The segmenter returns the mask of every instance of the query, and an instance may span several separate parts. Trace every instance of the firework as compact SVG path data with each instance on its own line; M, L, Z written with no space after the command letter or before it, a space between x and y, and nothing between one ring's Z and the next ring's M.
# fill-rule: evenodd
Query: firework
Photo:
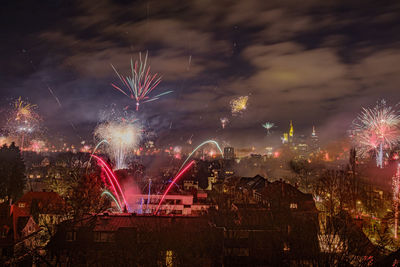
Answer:
M171 189L172 187L176 182L189 168L195 164L195 161L193 160L188 164L180 171L178 173L167 188L162 196L161 200L159 202L155 212L154 213L156 216L158 212L161 205L165 198L165 197Z
M183 163L178 171L179 172L190 158L194 155L195 152L203 146L207 144L214 144L217 148L221 154L222 156L223 154L223 152L221 148L217 142L213 140L207 140L205 141L199 145L191 152Z
M125 208L129 210L129 207L125 197L125 195L117 178L115 174L103 159L95 155L92 156L97 160L99 164L103 169L113 190L115 194L120 208L122 205L122 203L120 199L119 195L121 195L125 206Z
M361 156L365 157L374 152L377 160L377 166L381 168L383 167L383 159L384 151L388 151L399 142L400 132L400 116L397 110L391 107L386 105L386 101L382 100L373 108L363 108L361 112L353 123L353 139L358 149Z
M229 119L225 117L221 117L223 118L220 118L220 120L223 130L229 122Z
M15 138L20 140L19 143L21 149L24 149L25 138L29 137L37 130L40 119L40 117L35 111L37 106L22 100L20 96L14 103L12 108L11 113L7 122L7 126L9 134Z
M233 116L237 116L242 114L244 110L246 110L249 96L240 96L240 97L233 99L230 101L231 111Z
M37 119L37 116L33 109L37 107L37 106L24 101L23 101L20 96L15 102L14 104L15 112L15 118L13 118L17 121L22 121L26 122Z
M108 144L105 149L109 156L114 159L115 169L123 169L127 167L126 160L129 155L136 149L139 143L141 136L141 130L140 126L136 123L112 121L107 121L97 126L95 130L95 136L97 140L105 140Z
M32 140L30 143L30 148L29 148L30 150L38 153L44 150L45 150L46 145L44 141L40 140Z
M115 204L116 202L117 207L120 212L122 212L122 207L121 209L120 205L117 200L112 193L107 190L104 190L101 195L102 196L106 196L110 197L112 201L114 201Z
M267 123L262 124L262 127L266 129L267 130L267 134L270 134L270 129L274 127L275 125L276 124L269 122L265 122Z
M140 109L139 108L140 102L144 103L153 101L158 99L162 96L170 93L173 91L167 91L157 95L150 97L149 94L158 86L161 81L161 77L157 73L153 74L150 73L150 68L147 64L148 52L142 62L141 52L139 53L139 61L134 62L131 58L131 76L127 76L125 77L119 74L115 67L111 65L120 80L122 84L122 88L114 84L111 84L113 87L128 97L136 102L136 110Z

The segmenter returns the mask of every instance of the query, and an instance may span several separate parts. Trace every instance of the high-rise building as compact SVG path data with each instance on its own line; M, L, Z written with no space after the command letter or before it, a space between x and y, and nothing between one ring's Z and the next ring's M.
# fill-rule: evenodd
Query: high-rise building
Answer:
M289 137L293 138L294 135L294 131L292 121L290 121L290 122Z
M311 149L315 152L318 152L320 150L319 143L319 139L316 132L315 126L313 126L313 127L310 140L310 145Z
M288 133L284 133L283 136L282 138L281 136L281 140L283 144L289 143L288 142Z
M293 145L294 141L294 130L292 121L290 121L289 136L289 140L288 138L289 143L292 143Z
M225 147L224 150L224 159L229 159L227 160L233 159L235 158L235 154L234 149L233 147Z

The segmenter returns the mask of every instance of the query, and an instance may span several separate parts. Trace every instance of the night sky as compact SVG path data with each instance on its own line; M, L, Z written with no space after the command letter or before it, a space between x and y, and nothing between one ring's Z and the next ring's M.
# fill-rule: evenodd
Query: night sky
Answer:
M238 146L258 145L278 136L287 129L290 119L294 122L295 132L310 134L312 125L316 125L322 139L327 141L344 136L351 122L363 106L373 106L378 99L385 98L392 106L399 101L400 67L400 2L388 1L227 1L220 0L178 1L163 0L159 1L67 1L55 0L39 1L7 0L2 2L0 12L1 37L0 54L0 74L1 106L5 111L12 100L21 96L38 106L48 136L64 136L68 141L93 140L92 134L102 111L109 109L113 103L118 110L128 106L133 110L136 104L110 86L119 81L109 64L116 66L121 73L128 73L131 56L136 59L139 53L148 51L152 71L160 73L164 79L156 90L160 92L170 90L175 91L155 102L143 104L138 114L143 124L154 128L161 142L185 142L193 133L195 141L213 138ZM229 100L242 95L250 95L248 108L241 117L231 117ZM276 123L275 137L268 137L260 124L267 121ZM231 122L226 129L221 130L220 117L229 117ZM61 108L47 87L49 86L61 102Z

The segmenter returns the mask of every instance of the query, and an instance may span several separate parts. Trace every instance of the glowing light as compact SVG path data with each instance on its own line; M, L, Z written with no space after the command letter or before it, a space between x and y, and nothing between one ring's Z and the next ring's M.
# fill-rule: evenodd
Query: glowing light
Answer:
M223 152L219 145L216 141L212 140L209 140L205 141L196 147L189 155L183 163L180 168L178 172L181 170L186 163L192 156L196 151L204 145L209 144L214 144L218 149L222 156L223 154Z
M161 77L159 77L157 73L152 75L150 72L150 66L147 66L148 53L147 52L143 62L142 60L141 53L139 53L139 60L134 63L131 58L131 76L124 77L120 75L113 65L111 65L126 90L124 90L114 84L111 84L113 87L131 99L136 101L136 110L140 109L139 108L140 102L144 103L156 100L162 96L170 93L173 91L168 91L149 98L149 94L158 86L161 81Z
M152 180L150 178L149 181L149 186L148 193L147 202L146 209L148 209L148 206L150 202L151 187Z
M113 194L106 190L102 192L101 196L104 196L105 195L111 198L116 204L120 212L122 212L121 206L120 205L116 199Z
M154 214L157 214L160 207L166 196L172 187L176 182L189 168L195 164L195 161L193 160L183 168L176 176L172 181L165 191L158 205Z
M232 115L234 116L241 115L244 110L246 110L248 102L248 96L241 96L239 97L234 99L230 101L231 111Z
M137 146L140 140L141 136L141 129L136 123L108 121L101 124L97 127L95 131L95 135L98 139L103 140L107 140L108 145L106 149L108 153L114 160L115 165L115 169L122 169L127 167L126 162L126 158Z
M400 116L398 111L389 106L386 105L386 101L382 100L373 108L362 108L362 111L353 123L352 127L353 133L353 140L357 148L361 157L366 157L371 153L375 153L378 167L383 168L383 159L385 151L389 150L399 142L400 134L399 123L400 125Z
M283 136L282 138L281 136L281 140L283 144L288 143L288 133L284 133Z

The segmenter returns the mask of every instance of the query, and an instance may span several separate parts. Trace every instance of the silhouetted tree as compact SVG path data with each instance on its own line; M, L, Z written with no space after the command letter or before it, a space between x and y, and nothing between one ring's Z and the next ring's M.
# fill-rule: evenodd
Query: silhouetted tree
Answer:
M15 146L14 141L10 146L4 145L0 148L0 198L7 200L15 200L19 198L22 194L25 186L26 181L25 172L25 165L23 160L21 154L19 147Z

